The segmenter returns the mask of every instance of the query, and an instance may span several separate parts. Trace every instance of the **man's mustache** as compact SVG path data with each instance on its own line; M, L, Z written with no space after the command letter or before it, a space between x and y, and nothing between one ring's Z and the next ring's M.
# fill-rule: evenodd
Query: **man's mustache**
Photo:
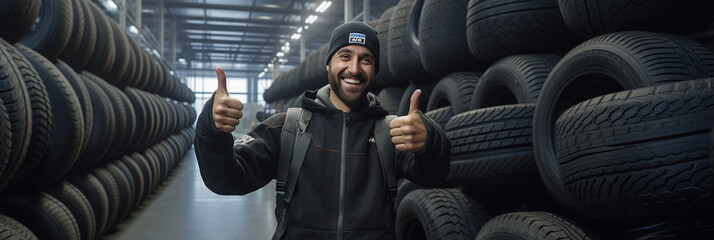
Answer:
M364 81L366 81L365 77L364 79L364 74L352 74L348 72L344 72L346 73L342 73L337 77L342 78L355 78Z

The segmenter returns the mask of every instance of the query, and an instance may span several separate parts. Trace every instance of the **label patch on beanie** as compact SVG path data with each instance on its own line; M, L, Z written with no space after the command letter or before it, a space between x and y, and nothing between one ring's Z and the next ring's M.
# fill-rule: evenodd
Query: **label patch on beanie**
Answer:
M356 43L364 45L365 43L365 38L366 38L365 34L357 33L350 33L349 38L349 43Z

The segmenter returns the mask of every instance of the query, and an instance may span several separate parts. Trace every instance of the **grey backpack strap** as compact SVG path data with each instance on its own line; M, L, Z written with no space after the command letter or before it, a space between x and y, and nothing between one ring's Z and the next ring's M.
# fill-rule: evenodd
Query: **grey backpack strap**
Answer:
M397 180L395 174L395 148L391 140L389 123L396 118L396 115L389 115L382 119L375 121L374 134L376 143L382 169L383 178L385 179L386 186L393 201L396 198L397 190Z
M286 214L295 188L298 176L304 160L307 149L311 140L311 134L305 132L311 118L311 112L300 108L289 108L286 116L281 135L280 146L280 151L278 163L278 172L276 178L276 207L275 212L278 224L273 240L279 240L283 235L287 227L287 218Z

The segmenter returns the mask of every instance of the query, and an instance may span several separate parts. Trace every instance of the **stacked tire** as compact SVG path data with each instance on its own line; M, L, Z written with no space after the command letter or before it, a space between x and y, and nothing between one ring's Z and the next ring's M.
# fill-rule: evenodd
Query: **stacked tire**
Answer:
M0 237L12 239L100 239L103 234L110 233L133 211L141 207L141 202L158 189L188 151L192 143L196 113L191 104L195 99L193 92L172 75L163 62L142 49L138 43L92 2L84 0L10 0L0 3L0 19L4 22L0 36L0 84L0 208Z

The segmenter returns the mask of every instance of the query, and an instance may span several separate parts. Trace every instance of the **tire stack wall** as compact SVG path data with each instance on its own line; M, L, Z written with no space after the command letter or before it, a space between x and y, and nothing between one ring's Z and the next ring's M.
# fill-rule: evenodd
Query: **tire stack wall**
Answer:
M139 209L143 200L156 191L178 165L190 148L195 132L193 125L197 116L192 104L195 100L195 94L176 77L169 74L169 69L162 61L140 47L139 43L90 0L11 0L2 2L0 18L6 23L0 29L0 69L2 73L0 103L0 214L2 238L15 236L24 239L100 239L103 234L111 232L135 210Z

